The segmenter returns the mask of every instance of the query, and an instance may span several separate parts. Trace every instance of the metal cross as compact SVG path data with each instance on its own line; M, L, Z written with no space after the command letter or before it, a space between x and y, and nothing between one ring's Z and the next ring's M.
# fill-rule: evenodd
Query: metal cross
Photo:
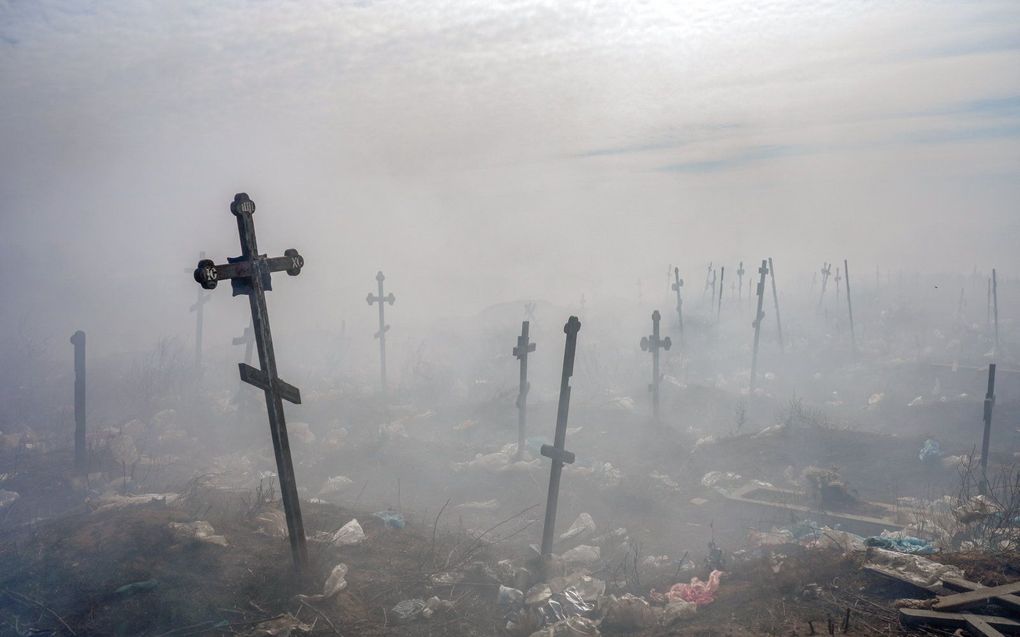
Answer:
M982 450L981 461L982 477L980 487L982 494L988 495L987 464L989 451L992 417L992 413L995 401L994 386L995 388L995 381L996 363L990 363L988 370L988 378L986 395L984 401L984 409L983 413L984 427L982 442Z
M837 267L835 277L834 279L836 287L835 291L836 293L836 302L838 307L840 292L840 283L842 279L839 266Z
M682 307L683 303L681 295L681 289L685 283L679 276L679 270L678 267L674 269L674 282L672 288L676 294L676 309L678 316L680 340L681 344L681 351L684 347L684 327Z
M384 303L388 303L392 306L395 301L395 296L391 293L384 296L384 284L385 276L380 270L375 277L378 284L378 295L368 294L366 300L370 306L374 303L378 303L379 309L379 328L374 337L379 339L380 345L380 363L381 385L382 396L385 399L387 392L386 357L385 348L385 342L386 334L391 327L385 323L384 312Z
M210 301L212 295L201 288L197 290L197 297L196 301L189 309L190 312L196 313L194 363L196 371L201 375L202 369L203 335L204 311L204 305ZM205 259L206 255L205 251L201 251L199 255L200 261Z
M754 391L756 378L759 344L761 327L761 323L765 315L763 308L763 302L765 282L765 278L769 271L767 260L763 259L758 270L759 275L759 280L756 291L757 297L757 304L756 317L752 324L754 328L754 338L749 388L750 393Z
M823 266L820 271L822 277L821 292L818 305L820 309L825 295L828 279L831 274L831 263L823 263Z
M524 309L526 320L530 321L536 321L535 315L536 303L534 302L526 302L524 305Z
M709 262L707 269L705 287L703 293L703 298L708 291L712 285L713 263Z
M992 270L991 286L992 300L992 311L994 331L994 339L995 347L994 352L997 357L999 354L999 327L997 293L997 273L995 267Z
M785 352L784 342L781 324L778 298L773 261L770 256L768 259L768 266L770 274L772 292L776 317L777 333L781 352Z
M252 359L254 342L255 344L254 333L251 321L248 326L244 328L241 336L233 337L232 342L233 345L245 345L245 355L244 359L245 363L250 364Z
M737 272L738 278L738 301L742 301L742 281L745 271L742 260L741 262L740 260Z
M652 396L653 416L657 423L659 419L659 400L661 375L659 369L659 349L667 351L671 348L671 340L668 336L660 339L660 312L656 309L652 314L652 334L641 339L640 346L643 351L651 352L653 361L652 382L649 387Z
M529 341L529 321L523 321L521 334L517 339L517 345L513 348L512 353L520 362L519 393L515 404L518 410L518 434L517 457L522 458L525 447L525 442L527 418L526 406L530 385L527 378L528 355L536 350L536 344Z
M581 326L580 322L576 316L571 316L563 328L566 336L554 442L552 446L542 445L540 453L552 460L541 548L542 558L548 558L552 552L560 480L563 464L573 464L576 455L565 449L565 442L571 391L570 380L573 373L577 336Z
M300 391L278 377L265 293L271 290L271 273L283 271L292 276L298 275L305 264L297 250L287 249L283 256L270 258L258 252L253 218L255 203L244 193L238 193L230 208L236 218L241 248L241 256L227 259L227 264L216 265L212 260L202 259L194 273L194 279L206 290L214 289L220 280L231 280L233 296L245 295L249 298L253 329L259 357L259 370L246 363L239 364L241 380L263 390L265 397L285 512L292 555L296 567L300 572L307 564L307 553L303 526L282 401L301 404Z
M80 474L87 474L88 469L86 443L86 373L85 362L86 334L80 330L71 335L70 341L74 346L74 370L75 374L74 393L75 425L75 469Z

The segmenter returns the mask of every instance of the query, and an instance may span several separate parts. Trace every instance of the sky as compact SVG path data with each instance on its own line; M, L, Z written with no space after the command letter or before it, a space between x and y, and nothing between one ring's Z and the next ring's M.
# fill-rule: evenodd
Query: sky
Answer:
M335 2L262 0L97 2L53 0L0 0L0 330L51 335L57 344L78 327L106 332L124 348L148 345L162 334L190 334L196 287L189 274L202 250L219 262L238 253L236 227L227 207L235 192L247 191L259 207L255 219L262 250L274 255L295 247L306 257L305 273L274 285L272 313L292 329L333 330L342 321L367 330L376 316L364 301L378 269L385 270L401 311L425 320L471 315L492 304L536 297L555 303L634 297L675 263L697 280L708 263L752 263L770 255L789 272L811 272L823 262L848 259L863 270L986 271L1014 277L1020 264L1020 2L657 2L411 0ZM238 331L246 308L219 289L211 333Z

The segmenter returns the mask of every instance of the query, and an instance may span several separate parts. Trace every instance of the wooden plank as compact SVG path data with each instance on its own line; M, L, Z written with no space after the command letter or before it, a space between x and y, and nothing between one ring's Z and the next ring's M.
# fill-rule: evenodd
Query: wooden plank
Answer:
M934 605L934 609L943 610L959 609L976 606L986 603L991 598L1020 592L1020 581L1014 582L994 587L989 587L943 597L939 598Z
M967 627L966 628L967 632L978 637L1003 637L1003 634L994 628L985 620L978 616L970 614L963 614L963 617L966 618Z
M1020 623L1009 618L985 615L940 612L917 609L901 608L899 612L899 618L902 625L907 627L928 626L939 628L953 629L962 628L967 629L978 624L984 624L1001 634L1020 635Z
M911 580L907 578L898 572L892 569L887 569L881 566L872 564L865 564L862 568L867 571L928 592L934 593L938 595L942 595L947 593L946 589L939 585L927 586Z
M944 578L942 581L945 588L955 591L962 592L968 592L986 588L985 586L968 580L957 578ZM993 601L997 604L1014 611L1020 612L1020 595L1007 594L996 596Z

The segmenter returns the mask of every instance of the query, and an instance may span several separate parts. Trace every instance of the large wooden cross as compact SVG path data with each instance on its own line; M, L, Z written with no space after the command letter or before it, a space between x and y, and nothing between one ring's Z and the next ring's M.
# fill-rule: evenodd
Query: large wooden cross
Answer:
M278 377L265 293L272 290L271 273L285 270L289 276L297 276L301 271L305 262L297 250L287 249L283 256L270 258L258 252L253 218L255 203L244 193L238 193L229 208L236 218L241 248L241 256L227 259L227 263L218 265L209 259L200 260L193 278L206 290L214 289L220 280L231 280L233 296L245 295L249 298L253 329L259 357L259 370L246 363L239 364L241 379L263 390L265 396L293 560L299 572L307 565L307 549L282 400L300 404L301 399L299 390Z

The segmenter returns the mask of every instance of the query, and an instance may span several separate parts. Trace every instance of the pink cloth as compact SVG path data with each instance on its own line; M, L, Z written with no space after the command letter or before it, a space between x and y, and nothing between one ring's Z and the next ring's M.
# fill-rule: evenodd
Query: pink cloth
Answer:
M714 570L710 573L707 583L694 576L689 583L677 583L664 593L658 593L653 589L650 593L651 599L657 602L667 603L679 600L693 603L700 607L714 602L714 596L719 587L720 578L724 574L718 570Z

